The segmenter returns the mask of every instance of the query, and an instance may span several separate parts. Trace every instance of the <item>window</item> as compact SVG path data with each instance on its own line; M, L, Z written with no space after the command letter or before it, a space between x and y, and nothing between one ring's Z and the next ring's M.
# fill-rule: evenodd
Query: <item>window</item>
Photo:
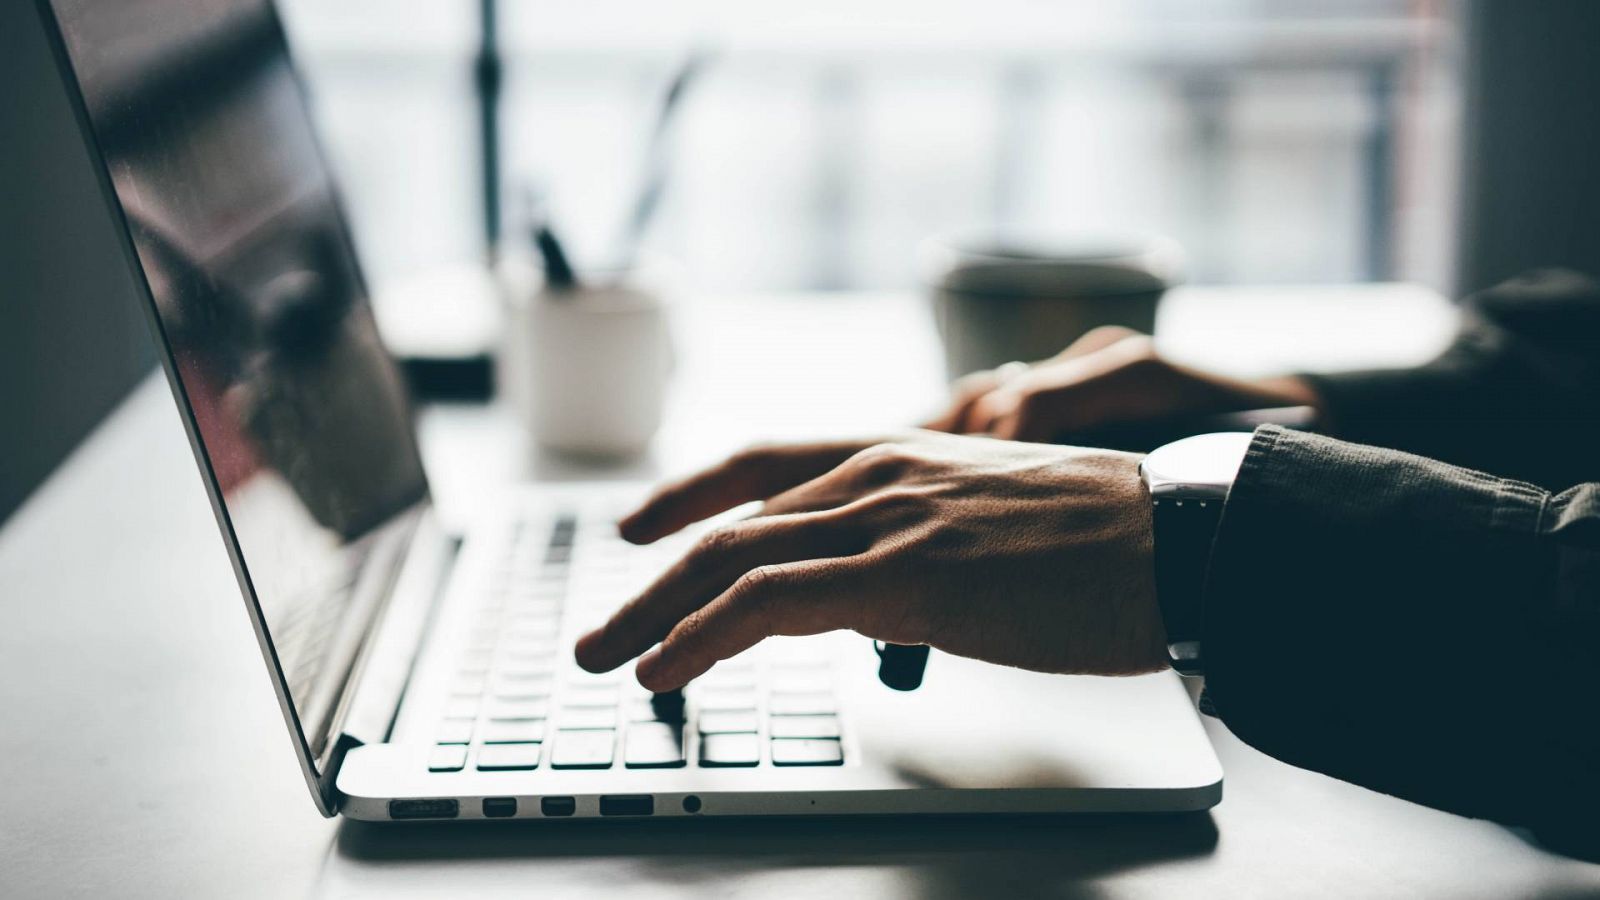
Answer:
M521 0L501 3L500 35L505 61L501 187L508 233L516 240L521 193L539 188L580 263L613 256L665 87L690 53L705 58L676 118L667 186L646 245L683 262L698 286L727 289L908 287L916 282L916 247L926 236L957 227L998 225L1055 231L1152 231L1173 235L1188 249L1194 280L1216 282L1320 282L1404 278L1442 285L1449 279L1457 93L1456 8L1423 0L1119 0L812 0L805 4ZM484 244L472 65L478 34L476 3L292 0L287 12L370 264L380 279L479 254Z

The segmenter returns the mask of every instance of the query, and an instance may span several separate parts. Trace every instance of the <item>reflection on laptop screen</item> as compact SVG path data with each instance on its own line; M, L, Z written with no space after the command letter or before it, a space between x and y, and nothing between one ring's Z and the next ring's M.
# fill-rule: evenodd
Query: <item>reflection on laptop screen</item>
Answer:
M352 629L351 585L376 533L393 533L427 494L402 383L378 339L327 168L319 153L274 9L260 0L54 0L53 7L98 142L153 297L164 336L299 718L314 744L348 662L338 637Z

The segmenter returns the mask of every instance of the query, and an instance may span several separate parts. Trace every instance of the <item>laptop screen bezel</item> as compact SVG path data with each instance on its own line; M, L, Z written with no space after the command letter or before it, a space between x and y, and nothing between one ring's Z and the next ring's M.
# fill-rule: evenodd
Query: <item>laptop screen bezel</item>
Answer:
M329 818L338 810L338 796L334 786L344 753L356 742L340 734L340 716L330 716L325 733L317 734L317 744L323 748L320 756L313 749L294 702L224 498L219 479L205 448L194 407L183 384L150 281L134 243L126 211L116 190L80 80L51 0L35 0L34 5L52 52L97 183L115 227L118 243L144 307L145 317L221 535L260 650L270 672L273 689L308 787L320 813ZM328 184L340 232L364 295L370 297L349 228L342 198L313 122L308 123L319 161L328 174ZM406 543L431 504L431 494L424 480L421 500L390 521L389 539ZM269 0L262 0L295 81L301 104L309 114L309 104L276 6ZM357 667L352 664L334 707L343 710L355 686ZM381 608L366 625L363 646L369 641L383 619ZM386 573L381 581L384 590L393 583L395 572ZM393 557L396 568L406 555L402 552L374 556ZM353 655L358 658L363 648L357 647Z

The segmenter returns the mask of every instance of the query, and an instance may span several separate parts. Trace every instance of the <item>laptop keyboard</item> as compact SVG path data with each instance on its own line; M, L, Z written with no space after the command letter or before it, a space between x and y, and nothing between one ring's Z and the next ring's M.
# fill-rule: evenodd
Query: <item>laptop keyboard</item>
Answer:
M620 540L609 527L586 527L574 514L563 514L553 523L518 523L483 592L455 672L429 762L431 772L684 768L750 768L764 766L836 766L844 764L841 726L827 662L811 659L762 660L741 658L725 661L682 692L654 696L636 684L629 669L598 675L577 668L564 633L564 617L580 613L599 620L624 596L597 587L629 585L643 551Z

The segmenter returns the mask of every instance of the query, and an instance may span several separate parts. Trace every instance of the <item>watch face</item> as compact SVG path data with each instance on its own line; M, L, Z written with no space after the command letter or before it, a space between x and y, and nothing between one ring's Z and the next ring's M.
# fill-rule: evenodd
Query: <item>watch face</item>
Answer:
M1231 486L1254 435L1248 432L1207 434L1186 438L1166 445L1152 452L1144 461L1142 467L1151 490L1170 485L1205 489Z

